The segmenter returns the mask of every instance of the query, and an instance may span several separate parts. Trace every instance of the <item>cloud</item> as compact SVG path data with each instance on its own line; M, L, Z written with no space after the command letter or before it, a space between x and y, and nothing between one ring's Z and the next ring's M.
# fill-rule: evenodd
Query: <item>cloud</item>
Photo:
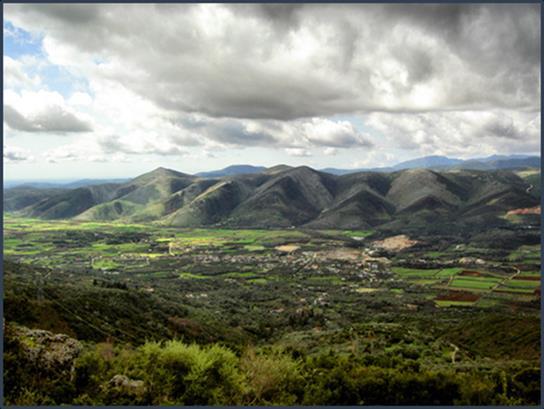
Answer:
M312 156L310 152L308 150L300 148L286 148L285 151L289 156L298 157L308 157Z
M27 64L26 61L18 60L12 58L4 55L3 57L4 71L4 82L5 86L12 87L22 86L31 88L39 85L41 81L38 75L31 76L26 73Z
M364 136L356 130L352 123L345 121L339 121L337 122L321 118L312 118L311 121L302 123L301 127L305 138L312 144L318 146L325 146L339 148L345 148L357 146L361 146L368 147L372 146L371 142L363 137Z
M390 159L373 151L405 152L412 156L427 154L473 155L482 152L538 151L540 142L540 19L539 5L441 5L347 4L338 5L220 4L95 5L11 4L5 6L5 19L39 39L47 68L55 68L57 77L33 75L30 62L5 56L5 126L13 135L18 132L71 134L79 139L49 150L46 156L52 162L122 160L135 156L143 162L148 154L174 158L202 156L247 147L271 148L300 158L316 151L331 156L357 150L366 152L366 161L386 162ZM73 84L76 79L85 85L54 91L62 79Z
M52 60L72 67L90 70L92 56L103 59L101 75L105 75L166 110L185 113L196 112L215 117L290 120L307 117L326 117L339 113L385 111L392 112L417 112L458 110L479 110L491 108L539 110L540 30L539 6L535 5L333 5L265 5L258 7L243 5L62 5L6 5L5 17L28 30L40 30L45 33L44 48Z
M316 118L287 121L226 118L216 118L200 115L189 115L173 123L179 128L181 135L188 139L190 135L203 143L224 147L249 147L254 146L284 148L334 147L338 148L363 147L370 147L371 143L366 137L356 130L354 126L348 121L335 121L324 118Z
M12 164L15 163L19 163L30 162L34 161L34 157L26 150L22 148L13 146L9 146L3 145L3 154L4 162Z
M27 132L51 132L60 133L83 132L88 132L92 131L92 127L87 123L79 119L73 114L64 110L58 106L51 106L45 107L42 111L31 117L25 117L13 107L6 105L4 108L4 120L11 129Z
M41 91L35 92L22 90L21 94L9 90L4 93L4 122L13 130L27 132L60 133L70 133L89 132L93 130L90 122L81 118L66 104L63 97L59 94L55 92Z
M187 151L183 149L183 148L167 139L158 139L142 135L136 138L123 138L116 135L112 135L110 136L104 136L98 139L98 145L101 151L106 154L111 154L120 153L134 155L143 155L150 154L164 156L183 156L187 154Z
M442 113L437 112L418 114L404 114L376 113L370 114L364 118L366 125L382 137L382 150L393 149L400 149L416 151L423 155L432 154L439 154L469 157L478 155L482 153L513 152L525 152L538 151L540 146L540 113L499 110L495 111L466 111Z

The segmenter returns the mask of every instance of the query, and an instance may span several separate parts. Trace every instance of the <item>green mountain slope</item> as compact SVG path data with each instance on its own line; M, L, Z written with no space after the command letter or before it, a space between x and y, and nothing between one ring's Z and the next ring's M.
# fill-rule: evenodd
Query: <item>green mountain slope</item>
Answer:
M447 220L458 222L482 223L501 218L509 210L539 206L538 172L529 170L516 173L509 171L456 170L436 171L425 169L410 169L387 173L364 172L339 176L317 171L305 166L294 168L281 166L266 172L205 179L162 168L142 175L124 184L104 184L63 191L13 188L6 191L5 206L7 211L17 210L27 216L51 219L73 218L90 221L159 222L167 225L185 227L209 226L244 227L279 227L302 226L310 228L366 228L386 225L399 227L422 225Z

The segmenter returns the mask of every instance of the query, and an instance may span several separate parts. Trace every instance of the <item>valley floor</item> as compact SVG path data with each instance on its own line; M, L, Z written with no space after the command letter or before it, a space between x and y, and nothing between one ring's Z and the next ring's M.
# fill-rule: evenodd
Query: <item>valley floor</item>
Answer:
M374 231L181 229L150 225L35 220L4 215L5 395L8 404L236 404L240 405L357 404L538 404L540 395L540 245L528 243L513 248L471 243L454 236L388 237Z

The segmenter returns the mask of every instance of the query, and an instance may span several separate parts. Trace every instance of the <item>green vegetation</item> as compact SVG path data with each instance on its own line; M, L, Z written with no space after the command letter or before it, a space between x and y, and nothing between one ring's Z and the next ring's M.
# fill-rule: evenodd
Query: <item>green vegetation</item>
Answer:
M338 230L170 228L161 225L27 219L6 215L4 232L5 387L6 403L14 405L174 405L364 405L425 404L485 405L537 404L540 396L539 300L535 290L539 285L534 246L525 244L514 250L495 249L474 244L463 247L472 257L485 259L484 264L460 264L460 249L447 238L421 240L416 246L393 252L372 246L383 231ZM66 335L79 341L82 350L66 361L68 367L44 365L47 354L30 353L40 348L41 338L27 335L36 328Z
M453 287L464 288L472 290L485 290L490 289L497 285L497 281L488 279L475 279L472 277L465 277L461 278L456 278L451 282L450 286Z
M434 302L436 303L436 305L440 307L469 307L474 306L475 302L467 301L454 301L438 300Z

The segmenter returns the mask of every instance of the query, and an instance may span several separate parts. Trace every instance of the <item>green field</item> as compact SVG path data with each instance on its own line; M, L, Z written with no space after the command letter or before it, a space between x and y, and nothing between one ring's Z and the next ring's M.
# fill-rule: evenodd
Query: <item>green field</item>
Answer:
M454 279L450 284L451 287L467 289L472 290L487 290L492 288L498 284L501 281L497 279L474 277L460 277Z
M470 307L474 306L477 302L467 301L454 301L440 300L436 300L435 303L438 307L443 307L441 308L450 307Z

